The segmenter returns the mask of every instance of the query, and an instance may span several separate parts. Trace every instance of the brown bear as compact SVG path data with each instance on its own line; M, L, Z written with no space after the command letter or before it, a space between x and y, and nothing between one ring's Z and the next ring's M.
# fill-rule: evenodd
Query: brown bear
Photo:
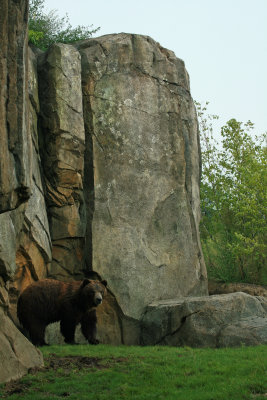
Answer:
M23 327L28 333L33 344L39 346L46 345L44 337L46 325L60 320L60 329L66 343L74 344L75 328L81 322L81 329L84 336L90 344L98 344L96 337L96 325L97 321L96 312L96 307L102 303L103 296L106 290L107 282L104 280L100 281L85 279L82 281L73 281L69 283L51 279L43 279L35 282L28 286L20 295L18 299L17 310L17 314L20 322Z

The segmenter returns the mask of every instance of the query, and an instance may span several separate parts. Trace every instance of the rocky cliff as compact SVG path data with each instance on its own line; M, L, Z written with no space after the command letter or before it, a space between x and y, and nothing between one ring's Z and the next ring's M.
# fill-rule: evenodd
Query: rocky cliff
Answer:
M26 48L26 10L19 20L24 39L17 40L16 58L17 70L14 75L14 56L7 44L1 48L8 53L1 55L6 62L1 78L6 91L1 98L1 110L3 150L1 161L1 286L4 308L16 324L16 303L18 295L31 281L48 276L63 280L80 279L85 276L102 277L108 280L109 292L105 303L99 313L99 336L106 343L140 343L140 319L146 306L153 301L180 296L207 294L206 272L199 241L199 199L200 155L197 120L190 92L188 76L183 61L148 37L128 34L110 35L81 42L75 46L59 44L51 46L46 53ZM48 336L52 342L57 335L52 327ZM21 2L17 9L23 9Z
M183 62L150 38L138 35L122 34L106 36L82 42L75 46L56 44L45 53L38 56L38 78L40 107L39 118L39 141L47 210L52 247L52 259L48 269L48 275L60 279L80 278L85 275L92 276L96 273L109 281L109 298L99 316L106 324L100 324L100 337L111 343L139 343L139 332L138 323L146 306L152 301L177 296L202 295L207 293L206 273L199 240L199 201L200 155L196 114L190 94L188 76Z
M117 344L157 344L203 346L225 346L267 343L267 299L242 294L207 297L207 278L199 237L200 209L199 204L200 156L198 125L194 105L190 94L189 79L183 61L149 37L129 34L108 35L70 45L56 44L44 52L27 47L27 0L2 1L0 5L0 91L0 143L1 147L0 174L0 382L20 377L31 367L42 365L42 355L17 329L16 304L19 293L33 281L47 277L63 280L81 279L87 277L108 279L108 294L98 312L98 335L101 342ZM49 343L62 343L57 323L47 327L46 338ZM76 340L82 340L78 330Z
M36 194L35 185L33 181L33 166L34 147L32 146L33 140L28 87L28 51L27 28L28 6L27 1L23 0L14 1L2 0L0 6L0 88L1 92L0 101L0 146L1 150L0 165L0 382L18 378L27 372L29 368L42 365L42 355L19 331L9 317L17 297L17 290L25 284L28 274L38 280L38 272L41 271L39 277L45 275L45 261L41 272L42 261L46 259L44 254L38 259L40 248L38 244L39 235L43 235L43 230L36 229L39 221L44 213L37 212L34 198ZM34 254L36 264L32 265L32 258Z
M109 35L71 45L55 44L45 53L27 46L27 3L23 0L15 2L6 0L1 3L0 17L1 35L0 81L1 85L0 112L1 169L0 176L0 301L1 336L0 357L6 360L1 366L0 381L20 376L30 367L43 363L40 354L16 329L16 303L19 293L31 282L48 276L62 280L79 279L88 276L108 279L109 293L99 313L99 336L103 342L135 344L140 343L140 321L147 306L152 302L175 297L207 294L207 279L199 238L199 200L200 154L197 119L193 102L190 95L189 80L183 61L148 37L128 34ZM56 329L52 327L48 333L48 341L58 340ZM25 349L29 355L26 361L21 359ZM7 367L9 356L15 361Z

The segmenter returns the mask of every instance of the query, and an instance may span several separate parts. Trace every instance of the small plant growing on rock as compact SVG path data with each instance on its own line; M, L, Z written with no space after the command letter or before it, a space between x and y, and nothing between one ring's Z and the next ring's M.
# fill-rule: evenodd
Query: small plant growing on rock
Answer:
M87 39L92 36L93 33L97 32L100 28L92 29L92 26L78 26L74 28L71 25L67 14L63 17L59 17L56 10L52 10L47 13L44 11L45 5L44 6L45 0L30 0L29 7L29 43L31 43L40 49L45 50L52 44L57 42L66 43L71 43L80 40Z

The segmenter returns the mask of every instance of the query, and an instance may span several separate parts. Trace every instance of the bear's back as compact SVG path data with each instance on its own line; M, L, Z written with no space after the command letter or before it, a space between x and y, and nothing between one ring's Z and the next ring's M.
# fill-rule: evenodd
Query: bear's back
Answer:
M30 318L37 318L40 316L46 323L59 320L62 306L72 298L79 288L81 282L75 281L68 283L51 279L44 279L32 283L20 294L18 301L18 316L21 323Z

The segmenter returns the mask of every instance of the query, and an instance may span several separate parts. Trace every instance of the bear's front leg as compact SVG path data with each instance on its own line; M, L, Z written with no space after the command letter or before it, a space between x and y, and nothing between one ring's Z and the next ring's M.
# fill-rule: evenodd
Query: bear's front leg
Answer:
M64 338L65 343L70 344L75 344L75 335L76 321L69 319L65 318L61 320L60 325L60 330Z
M83 317L81 321L81 330L84 336L89 343L94 345L99 344L99 342L96 338L97 329L96 328L97 320L96 311L95 309L87 312Z

